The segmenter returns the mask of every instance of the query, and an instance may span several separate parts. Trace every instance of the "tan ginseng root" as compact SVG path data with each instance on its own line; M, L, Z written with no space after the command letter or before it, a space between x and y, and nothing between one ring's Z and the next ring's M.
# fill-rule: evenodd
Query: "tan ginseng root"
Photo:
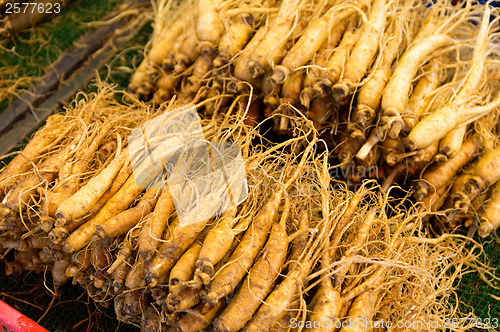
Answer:
M316 325L316 322L326 322L327 326L319 327L306 328L304 332L322 332L333 331L334 323L339 317L341 306L340 292L334 288L331 277L328 271L331 263L331 259L329 251L326 251L321 259L321 269L325 271L324 275L321 276L321 282L313 300L315 303L310 316L308 320Z
M432 100L432 94L435 93L440 84L447 76L443 74L442 66L443 68L443 57L437 57L430 60L428 67L428 69L423 76L419 79L408 100L408 104L402 115L405 126L409 128L411 131L420 120L420 119L425 113Z
M418 151L414 154L414 152L402 154L402 156L409 157L408 162L412 164L414 169L410 174L415 174L419 173L425 169L434 159L438 151L439 143L437 142L427 147Z
M323 97L330 95L332 86L341 78L345 65L354 46L360 37L361 29L357 27L358 21L353 18L348 22L339 44L326 62L324 76L316 81L313 86L314 94Z
M200 290L202 289L198 288L189 287L184 289L175 295L171 293L169 293L165 301L166 301L167 310L172 313L181 312L179 311L184 311L197 305L201 301Z
M315 277L311 274L311 270L316 263L323 255L325 250L330 250L330 239L334 232L334 228L341 227L342 221L337 218L343 215L342 211L347 211L344 215L350 213L343 203L347 198L344 194L339 193L341 197L329 195L330 185L329 180L325 182L325 173L328 169L326 162L327 152L323 157L322 179L319 182L318 188L314 187L311 191L320 192L322 203L322 209L330 212L327 216L322 216L320 220L313 220L315 214L309 217L309 224L314 225L318 232L313 236L309 238L303 252L284 278L267 297L245 327L244 331L267 331L271 329L275 323L280 321L287 312L294 302L301 298L303 289L308 280ZM309 179L307 185L312 185ZM313 194L310 191L308 197ZM357 203L352 205L356 207ZM318 273L321 275L322 271Z
M491 195L484 208L484 212L480 215L481 222L478 228L478 233L483 239L492 233L498 228L500 227L500 180L493 186Z
M217 57L214 59L213 64L215 68L219 68L225 65L239 53L246 45L254 32L253 27L255 18L250 14L240 14L235 17L233 21L229 26L219 42Z
M351 94L356 85L358 85L366 74L368 68L375 57L385 29L387 18L387 0L374 0L371 6L368 18L361 28L361 33L359 38L352 50L346 63L342 79L335 84L332 88L333 97L338 101L345 102L347 97Z
M156 85L156 91L154 92L152 100L154 105L159 105L169 100L175 95L176 89L179 83L182 78L182 74L167 73L169 74L164 74L160 75Z
M352 303L348 312L348 317L353 323L341 328L339 332L353 332L368 331L371 323L375 314L375 309L377 298L379 294L379 291L368 290L364 292L356 297Z
M402 14L392 20L381 40L381 46L379 52L379 59L375 64L376 66L371 76L360 89L357 98L357 103L356 108L350 117L355 124L355 128L350 136L364 135L365 130L373 123L376 118L376 112L379 107L383 90L392 75L392 63L397 56L400 50L403 37L402 25L406 15Z
M84 274L86 270L90 267L91 263L91 251L86 249L87 250L82 250L74 253L71 257L71 263L68 267L65 272L68 277L73 277L75 283L78 278L74 278L79 274Z
M104 170L89 181L90 184L93 179L99 178L105 181L110 180L109 185L105 187L96 186L96 188L101 188L105 192L91 205L85 202L96 200L95 196L87 196L87 193L92 193L92 187L87 185L75 194L75 202L82 202L83 205L77 206L71 206L63 202L64 207L65 205L64 213L68 213L71 217L70 219L62 218L56 219L55 226L50 232L49 237L54 244L58 244L68 237L70 232L76 229L97 214L101 209L114 195L128 179L132 173L132 166L128 160L126 164L122 165L115 177L111 179L99 176ZM84 215L79 218L73 217L74 210L76 214L84 213ZM108 166L109 166L115 161L113 160ZM83 189L87 187L87 191ZM58 216L56 210L56 218Z
M266 245L263 249L250 270L242 285L226 308L218 317L214 322L214 328L218 331L239 331L251 318L271 289L286 259L289 240L287 238L287 226L290 209L290 198L285 195L285 204L279 221L273 225L268 239Z
M196 48L197 39L194 32L191 27L188 31L186 31L187 35L186 39L183 41L181 46L177 53L174 54L174 63L175 61L174 70L174 74L180 74L184 72L200 55Z
M142 217L142 210L154 208L148 203L143 203L145 206L135 210L127 210L132 203L141 193L144 189L137 185L134 175L131 175L125 183L114 196L110 198L106 204L102 208L93 218L86 222L68 236L63 243L63 249L67 252L73 252L84 247L90 242L96 231L98 225L103 225L108 222L112 225L120 226L120 220L123 220L130 215Z
M147 219L145 223L142 227L138 239L138 255L141 256L143 260L147 261L154 255L161 240L161 238L169 219L175 211L175 207L170 190L166 183L158 199L151 217Z
M404 148L401 140L398 136L397 138L387 138L381 142L382 153L382 157L389 166L393 166L404 158L405 154L404 153Z
M29 175L18 183L16 187L9 192L2 202L1 215L13 230L22 227L26 227L22 223L18 223L18 220L33 194L35 194L38 186L43 185L48 186L57 176L58 171L62 168L64 164L73 154L76 148L81 144L82 132L76 132L74 137L67 142L66 145L46 159Z
M340 260L341 265L338 269L335 275L336 283L337 286L342 284L347 273L352 272L351 270L353 266L349 261L355 257L363 247L369 238L372 227L377 220L376 216L377 212L376 208L372 208L372 209L368 211L361 224L357 230L355 235L349 247L343 255Z
M199 281L195 278L193 281L185 282L184 284L188 288L184 288L179 294L175 295L169 292L166 302L168 311L174 313L186 310L193 307L198 304L201 300L201 289ZM216 265L214 269L216 271L228 261L230 255L237 245L238 241L241 237L240 237L235 241L233 241L231 247L220 261Z
M33 167L33 163L37 163L38 158L54 144L54 141L58 141L66 136L71 128L71 126L67 127L63 125L65 118L62 114L57 114L49 117L44 127L35 133L23 150L18 153L10 163L1 169L0 178L0 194L4 196L12 189L19 180L15 179L17 176L21 175L29 170Z
M80 180L83 174L86 170L88 164L105 138L116 124L109 120L101 127L97 128L91 136L86 139L85 146L82 146L75 154L70 162L66 163L59 173L59 178L60 182L50 191L45 191L40 188L39 190L42 196L46 193L42 204L41 223L47 222L53 224L56 211L61 204L63 202L77 192L80 186ZM120 153L121 149L121 144L117 151L117 155ZM43 229L47 231L47 226Z
M488 104L477 107L463 107L470 102L470 98L476 94L484 79L485 62L488 54L490 10L489 6L485 6L481 24L477 36L477 41L473 51L472 64L464 82L460 89L453 99L447 104L425 117L419 122L415 126L408 135L405 143L408 148L412 150L423 148L443 138L452 130L461 125L465 125L469 121L487 114L500 105L500 98L497 98Z
M312 60L314 56L325 42L329 39L330 45L334 46L335 40L330 40L335 38L337 43L340 38L339 34L335 31L331 33L331 29L337 30L337 26L344 24L343 20L357 12L351 8L339 10L335 5L320 17L309 23L298 40L295 43L291 49L287 52L280 65L276 66L270 79L275 84L283 84L287 80L289 75Z
M157 285L151 289L151 293L152 297L157 304L160 305L164 305L168 294L168 279L169 275L167 274L159 279ZM179 219L176 217L168 223L162 235L161 240L167 240L170 236L172 230L179 226ZM141 281L145 278L145 269L147 268L147 264L143 264L143 269L139 272L142 274ZM147 263L151 261L151 259L146 259L139 256L138 259L143 261ZM141 229L140 233L143 233L143 229L148 225L144 224Z
M494 186L487 191L484 191L479 195L471 202L471 206L469 210L461 217L463 220L462 225L464 228L468 228L467 236L471 237L475 234L478 229L480 219L477 217L482 215L485 211L485 203L487 199L493 194L493 190Z
M287 116L282 116L276 119L279 125L276 131L281 132L286 132L289 128L289 120L288 116L292 116L294 112L292 106L298 106L300 99L300 92L302 91L303 71L296 71L291 74L281 87L281 97L279 101L281 112Z
M452 209L450 219L453 219L452 216L461 210L461 212L466 213L471 203L471 199L469 197L465 192L465 184L473 177L472 173L474 165L470 165L462 170L461 174L458 175L453 181L452 186L447 198L446 203L446 208Z
M149 60L146 54L142 62L138 66L133 73L128 86L128 91L133 94L138 96L140 98L144 98L146 92L140 86L149 86L145 84L148 78L147 71L149 64Z
M347 23L343 22L333 27L328 38L313 57L305 72L302 91L300 93L300 103L307 108L309 108L310 103L314 95L313 87L315 83L321 76L325 66L333 51L341 39L346 27Z
M132 231L129 231L122 242L118 246L118 251L115 255L115 258L113 262L106 271L107 274L111 276L112 283L111 284L115 291L115 293L122 290L125 284L125 280L133 266L137 255L137 241L136 232Z
M109 188L124 165L128 163L128 148L121 151L118 149L116 154L112 161L98 174L88 181L89 182L58 205L55 215L56 219L55 226L61 226L72 220L80 218L89 212L99 199Z
M212 74L214 55L212 54L206 54L200 56L194 63L191 76L187 77L185 86L182 86L181 94L183 93L187 94L188 98L194 98L202 86L204 86L209 79L211 78Z
M95 232L97 225L103 224L120 213L128 209L132 203L145 189L143 185L147 186L162 173L163 163L153 161L164 160L173 154L175 150L162 151L164 149L157 147L151 151L149 158L143 160L140 164L135 167L134 172L121 187L106 203L93 218L86 222L66 238L64 242L63 247L66 252L72 252L82 248L88 244ZM174 145L179 144L180 137L173 137L162 141L162 145L170 142ZM140 177L140 184L136 178L138 174Z
M460 149L466 137L468 125L461 125L454 129L449 132L439 142L439 153L436 155L435 160L440 163L444 162L450 158L454 157Z
M163 21L169 23L161 27L163 23L155 22L155 31L161 31L161 35L157 39L152 47L147 54L145 61L147 61L147 67L146 71L148 76L148 80L154 79L157 76L163 61L170 52L175 41L179 36L185 34L188 27L192 25L192 18L197 14L197 8L186 3L181 3L181 5L177 8L175 13L171 13L167 12L172 8L164 8L162 15L171 16L168 20ZM128 89L137 89L136 85L139 80L133 75Z
M24 251L32 249L40 249L44 247L44 246L48 244L47 238L39 236L30 236L26 238L21 238L14 240L10 240L4 239L0 244L4 248L9 248L14 249L18 251Z
M292 302L290 306L283 317L274 323L269 332L285 332L290 330L290 322L295 318L299 322L299 318L302 314L300 307L302 299L297 299L296 301Z
M202 245L200 242L194 242L190 247L180 258L177 262L172 268L169 275L169 295L178 295L182 290L186 288L186 283L192 279L196 266L196 262L198 258Z
M407 104L413 80L419 68L426 59L437 49L449 46L454 43L453 38L444 34L435 34L416 41L405 51L399 60L393 73L383 92L381 101L382 113L378 129L380 137L397 137L403 127L402 115Z
M114 217L100 224L96 225L96 229L94 237L105 238L112 238L126 233L137 224L141 221L152 217L151 212L154 208L160 193L158 189L148 189L139 200L136 206L120 213Z
M154 287L158 284L158 279L168 274L177 261L182 255L186 249L190 247L198 235L208 223L208 220L202 221L187 225L180 225L178 222L171 226L170 232L165 241L160 246L157 253L147 265L146 270L146 278L150 287ZM222 218L234 218L235 209L230 210L225 212Z
M311 230L309 227L309 217L306 211L303 211L299 217L296 233L301 235L296 236L293 240L291 245L290 252L286 267L287 271L291 271L300 263L300 259L303 254L308 242L309 237L318 230Z
M55 291L57 294L60 287L69 281L69 278L67 277L65 272L68 266L70 265L71 261L71 255L65 255L64 258L55 262L52 268L52 275Z
M112 286L115 293L121 293L124 289L125 281L128 275L131 270L134 263L135 257L131 255L127 258L119 265L114 269L112 273L109 273L111 277L112 282Z
M137 301L137 298L145 296L144 293L146 287L145 276L145 269L146 263L140 256L136 256L136 259L125 279L126 290L124 291L125 295L124 302L124 309L126 313L130 316L138 316L142 311L142 309Z
M481 156L474 166L472 173L463 184L462 193L467 197L461 197L457 195L451 199L454 201L454 206L460 206L465 211L466 211L471 201L490 186L496 183L500 178L500 146L495 149L488 151Z
M467 133L468 125L462 125L457 128L450 131L439 143L439 148L440 152L436 155L435 160L438 162L445 162L449 158L457 154L461 147ZM496 138L492 131L496 123L497 113L492 111L491 113L476 121L474 123L476 130L481 137L483 146L485 151L494 150Z
M245 76L255 78L272 69L272 65L279 63L285 55L288 40L292 34L297 33L300 28L300 23L298 23L302 6L307 2L298 0L282 1L275 20L272 21L265 36L254 51L249 58L246 69L247 73Z
M226 301L225 299L222 299L214 305L210 305L205 303L200 303L194 308L185 310L186 315L184 316L175 323L179 331L184 332L195 332L200 331L207 327L208 327L225 305Z
M158 105L170 99L175 93L177 87L183 76L187 74L186 70L199 56L196 46L197 40L192 27L190 27L185 32L187 35L180 45L178 50L172 54L173 59L172 63L173 67L173 72L168 72L162 71L158 77L156 84L156 90L153 96L153 103Z
M171 73L174 69L176 64L176 54L179 54L184 43L188 38L185 34L180 34L182 35L177 36L176 41L175 39L174 43L169 51L169 53L163 60L161 64L161 66L162 72L157 75L167 74Z
M343 131L339 140L338 146L334 150L334 152L337 156L340 162L341 167L348 172L348 169L352 167L352 161L354 157L356 152L360 150L363 146L364 137L362 135L358 135L352 138L347 130Z
M223 258L230 249L236 236L243 231L246 230L251 221L251 217L247 217L242 220L240 216L236 217L229 213L228 217L225 217L220 220L217 225L208 232L201 249L196 263L195 278L201 280L202 284L208 285L215 273L215 269L214 266L223 259ZM235 210L233 214L237 214Z
M296 71L287 79L281 88L281 93L280 104L289 104L294 106L298 106L300 99L300 92L302 91L303 71Z
M224 297L232 292L244 277L246 273L252 265L256 257L264 245L281 203L283 195L285 195L288 188L297 180L306 164L309 155L314 148L317 137L314 137L303 153L300 161L293 173L284 184L280 185L270 196L260 211L259 211L247 230L240 243L231 256L230 261L222 270L217 273L206 292L202 293L202 297L206 303L214 304Z
M95 288L101 289L105 287L106 282L109 277L106 272L106 269L111 265L112 261L111 253L109 250L109 246L111 245L112 239L97 239L92 242L90 246L91 256L91 263L93 270L91 277L94 282L93 284Z
M301 265L297 267L286 276L282 282L278 285L276 287L264 301L252 318L247 324L244 329L244 331L259 331L270 330L271 327L285 315L292 302L299 296L299 292L302 287L305 277L309 274L311 267L310 259L309 255L304 258L304 260Z
M128 265L124 262L129 262L131 268L134 262L136 254L131 242L130 237L126 236L124 240L118 245L118 251L115 256L115 259L109 268L107 269L106 273L113 276L115 271L118 269L123 268L124 265ZM127 275L125 274L123 278L119 288L124 284L124 281ZM131 257L134 259L130 262ZM119 276L123 273L118 273ZM126 235L132 234L130 232ZM135 238L133 241L135 242ZM114 287L114 281L113 284ZM128 275L128 270L127 273Z
M313 239L311 238L305 248L305 252L300 258L298 263L293 270L291 270L266 298L252 318L245 326L244 331L267 331L271 329L276 322L280 321L282 317L286 315L288 310L291 306L300 296L306 277L309 275L314 264L320 257L320 248L326 244L325 238L329 238L331 226L325 217L318 225L319 231L318 236Z
M199 42L197 46L198 51L203 54L214 54L217 49L218 43L225 31L223 19L220 12L223 1L221 0L198 0L198 8L199 16L196 23L196 35Z
M415 198L420 201L427 195L430 188L437 190L449 183L452 179L471 159L477 155L481 146L480 138L475 134L465 141L457 155L446 162L441 164L435 165L426 170L422 176L422 180L417 183L415 190Z
M247 82L254 83L254 79L250 73L248 69L248 62L250 58L266 35L274 21L274 16L268 16L266 21L257 31L236 58L234 62L234 76L238 79Z
M377 145L380 141L381 140L376 129L377 128L373 128L370 133L370 134L366 140L363 144L358 150L356 154L356 158L362 160L366 160L371 153L375 150L376 150ZM360 140L364 137L361 136L356 136L355 138L359 140Z
M160 317L160 314L157 308L152 306L148 306L141 316L141 325L142 327L144 332L154 332L161 331L162 329L162 324L161 326L162 321Z
M269 78L271 74L270 72L266 72L263 76L260 82L260 94L262 97L264 103L267 107L265 113L269 110L274 111L279 105L279 97L280 87L272 83ZM267 114L266 113L266 116L271 116Z
M415 127L417 131L412 131L408 137L404 141L406 147L412 150L424 148L444 137L454 129L452 128L448 128L447 122L448 120L458 126L469 124L497 109L500 105L500 96L496 96L494 100L488 103L483 106L458 108L457 106L446 106L428 116ZM425 121L426 127L416 128Z
M449 190L449 186L444 186L437 190L434 190L431 188L425 197L421 201L425 209L426 209L431 212L435 212L439 210L444 204L446 200L446 196Z

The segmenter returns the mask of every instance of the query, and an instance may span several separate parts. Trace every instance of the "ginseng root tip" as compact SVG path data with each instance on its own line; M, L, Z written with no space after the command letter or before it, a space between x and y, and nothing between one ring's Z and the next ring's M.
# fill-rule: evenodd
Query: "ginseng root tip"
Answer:
M201 41L198 45L198 49L199 51L202 55L206 55L213 54L215 51L215 45L210 41Z
M403 139L403 144L405 148L411 151L413 151L417 149L416 143L412 140L410 138L407 138Z
M152 287L156 287L158 283L158 278L152 277L148 277L146 278L149 286Z
M264 74L265 71L263 67L258 63L253 61L249 61L248 65L250 73L253 78L255 78L263 74Z
M494 227L490 222L486 220L487 221L482 222L478 228L478 233L480 237L485 238L490 235L491 232L493 231Z
M441 153L438 153L438 154L433 157L435 158L433 158L435 162L440 163L444 163L449 159L446 157L447 156Z
M269 79L275 84L281 84L287 79L288 73L288 69L282 66L277 66L274 70L272 75Z

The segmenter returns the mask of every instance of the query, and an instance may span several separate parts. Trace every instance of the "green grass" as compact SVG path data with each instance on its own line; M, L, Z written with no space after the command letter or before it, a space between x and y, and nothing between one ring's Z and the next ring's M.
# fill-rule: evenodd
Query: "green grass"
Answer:
M82 35L90 29L88 23L102 19L116 4L122 2L118 0L80 0L76 1L69 1L67 6L63 8L62 14L32 29L19 33L16 37L0 42L0 90L6 90L11 88L13 82L19 84L18 88L9 92L7 96L0 94L0 111L6 108L9 103L15 98L15 93L21 89L26 88L33 79L44 74L46 68L58 58L62 52L72 45ZM10 67L16 69L11 71Z
M499 330L500 328L500 297L500 290L492 288L482 279L478 273L464 275L457 289L457 293L462 304L462 312L469 312L473 311L476 316L483 319L490 317L499 319ZM483 244L485 254L482 257L483 261L490 266L496 267L496 274L500 276L500 241L499 237L493 238L490 237L484 240L480 240L476 235L475 240ZM500 281L493 281L493 284L500 289Z

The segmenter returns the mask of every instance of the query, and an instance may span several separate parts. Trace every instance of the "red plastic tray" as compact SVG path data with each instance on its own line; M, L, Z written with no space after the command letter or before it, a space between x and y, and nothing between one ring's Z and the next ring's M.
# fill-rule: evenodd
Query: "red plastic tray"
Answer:
M0 332L6 331L11 332L50 332L42 327L32 320L22 314L18 311L14 309L4 302L0 300Z

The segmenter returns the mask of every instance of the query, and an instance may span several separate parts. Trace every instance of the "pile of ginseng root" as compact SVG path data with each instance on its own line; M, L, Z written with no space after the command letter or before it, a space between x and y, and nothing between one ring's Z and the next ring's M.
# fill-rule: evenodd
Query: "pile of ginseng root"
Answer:
M433 1L391 0L326 1L303 0L284 1L272 0L244 1L194 0L182 2L178 7L167 1L165 7L158 6L151 45L145 52L145 58L132 77L128 90L156 106L174 96L186 102L194 98L222 96L218 104L225 106L238 99L244 104L251 100L246 124L256 123L275 114L293 115L300 112L312 120L332 152L332 162L340 165L342 177L354 187L365 178L380 178L385 190L395 183L407 185L415 192L415 198L434 211L447 210L447 217L435 220L443 230L464 225L485 238L500 226L500 148L498 144L499 82L499 17L497 8L471 1L460 1L454 5L448 0ZM287 116L274 117L274 132L290 136L292 130ZM210 117L215 111L207 107L205 114Z
M150 139L146 148L155 158L135 159L142 151L131 152L127 137L133 129L158 116L177 111L179 104L174 100L154 109L126 94L105 86L72 104L65 112L51 116L46 123L0 172L1 196L0 234L4 269L7 274L18 274L25 271L52 272L52 282L40 280L57 295L65 282L79 283L94 301L105 307L113 306L117 319L149 331L197 331L205 329L219 331L274 331L289 330L326 331L359 331L371 326L376 330L394 329L397 323L406 331L467 330L473 320L460 320L474 315L461 313L454 289L463 274L477 270L492 282L494 270L479 262L482 246L461 235L445 234L434 238L423 222L426 214L383 192L371 181L365 182L355 193L334 187L330 174L327 151L320 153L324 146L312 122L304 117L286 116L295 135L282 143L272 143L260 135L258 128L244 124L249 111L236 100L226 107L217 104L220 98L203 99L190 105L201 111L214 106L219 116L200 121L206 141L232 142L241 149L248 185L246 200L206 220L181 224L169 182L162 186L140 186L166 176L160 157L176 152L175 145L165 150L160 141L177 138L166 135ZM204 210L220 204L218 190L209 191L202 200L194 202ZM141 170L139 182L132 162L137 160Z

